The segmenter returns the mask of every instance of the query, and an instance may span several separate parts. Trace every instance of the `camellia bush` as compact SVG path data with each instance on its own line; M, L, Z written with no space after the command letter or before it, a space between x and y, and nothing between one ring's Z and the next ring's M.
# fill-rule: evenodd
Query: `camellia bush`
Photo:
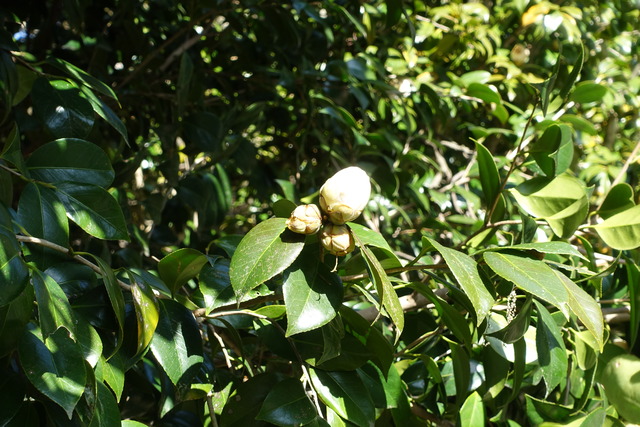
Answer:
M445 2L378 0L370 2L326 1L25 1L0 6L0 413L0 425L39 426L207 426L622 425L640 422L640 204L640 52L637 1L553 3L547 1Z

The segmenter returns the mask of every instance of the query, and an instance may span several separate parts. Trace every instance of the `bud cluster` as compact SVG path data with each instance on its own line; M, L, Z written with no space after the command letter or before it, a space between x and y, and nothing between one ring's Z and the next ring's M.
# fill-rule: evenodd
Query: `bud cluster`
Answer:
M331 253L337 256L343 256L352 251L355 246L353 238L345 223L356 219L362 212L368 202L371 191L371 186L368 174L358 167L349 167L339 171L325 182L321 188L319 197L320 207L325 216L324 218L317 205L312 204L297 206L287 221L287 227L292 231L302 234L314 234L322 228L321 241L324 248ZM323 227L323 219L328 220Z

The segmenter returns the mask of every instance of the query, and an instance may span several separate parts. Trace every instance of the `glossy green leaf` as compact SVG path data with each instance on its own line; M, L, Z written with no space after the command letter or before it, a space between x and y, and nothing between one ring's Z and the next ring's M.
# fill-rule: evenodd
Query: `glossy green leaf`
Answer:
M0 307L0 357L3 357L15 349L24 330L32 316L33 312L33 306L35 294L32 286L26 286L23 292L9 304Z
M233 255L230 266L230 279L237 298L239 299L252 289L283 271L293 263L304 247L304 235L293 233L286 229L286 218L272 218L262 222L248 232L239 244Z
M573 159L573 143L571 129L569 126L561 124L559 125L553 124L547 128L536 142L530 149L530 153L544 173L549 177L553 177L567 170L570 166Z
M395 254L383 236L379 233L357 223L349 223L348 225L353 234L355 234L364 245L371 246L382 250L391 258L399 263Z
M68 217L90 235L101 239L114 240L129 240L127 229L123 213L117 201L103 188L94 185L66 182L56 185L56 192L59 199L65 207Z
M619 183L611 188L607 194L598 211L598 215L605 220L614 215L634 207L635 205L633 188L628 183Z
M111 98L117 100L116 95L112 88L102 81L94 77L85 71L66 61L59 58L52 57L47 59L47 62L58 69L64 72L78 82Z
M470 347L472 343L471 334L466 319L460 311L450 304L439 297L428 287L416 289L422 294L428 298L434 305L438 313L442 317L442 321L464 345Z
M198 325L192 313L182 305L172 300L160 300L160 315L156 330L151 342L151 351L169 377L173 384L177 384L181 380L189 380L196 372L203 360L202 341Z
M434 240L429 239L430 242L442 256L462 289L470 300L476 312L476 322L479 326L488 314L495 301L485 286L479 274L477 264L474 259L467 255L456 250L444 247Z
M276 384L266 397L258 414L255 419L266 421L281 426L302 425L312 421L317 415L315 408L306 393L300 381L292 378L288 378Z
M559 56L556 62L551 73L550 77L542 82L538 83L530 83L532 87L533 87L538 91L540 100L540 107L542 111L543 115L547 116L547 111L550 104L551 94L555 86L555 82L557 78L560 65L561 61Z
M597 83L585 81L578 84L573 91L570 96L571 100L577 103L586 103L597 102L601 100L606 94L608 89L604 86Z
M1 158L4 159L10 163L20 172L28 177L30 176L26 167L21 148L21 137L17 126L14 126L8 133L3 147L1 153Z
M485 205L489 207L493 204L493 202L499 193L501 185L499 174L493 157L488 149L483 145L477 142L475 144L477 156L476 159L478 165L481 185L483 193L485 197Z
M370 360L383 372L388 372L393 361L394 355L394 348L391 344L379 330L368 322L354 310L343 305L340 309L340 314L344 324L345 330L348 330L350 334L354 335L372 354Z
M131 282L131 291L137 322L137 352L141 353L148 347L154 335L159 319L159 309L158 302L154 294L152 289L143 283Z
M567 350L564 343L560 329L551 315L545 307L537 301L534 301L538 315L538 320L536 326L536 347L538 355L538 360L542 372L542 376L546 386L546 397L562 382L566 380L568 365Z
M404 313L397 295L384 269L371 250L361 242L356 234L355 236L356 244L360 247L367 266L367 271L372 282L375 286L380 302L380 306L384 309L396 328L396 341L398 340L404 328Z
M525 243L507 246L502 246L498 248L490 248L487 250L501 250L512 249L526 251L535 251L541 254L551 254L575 256L586 260L585 256L569 243L560 241L551 241L549 242L539 242Z
M66 295L57 283L48 275L38 270L33 270L32 275L32 283L34 288L38 311L39 321L43 337L45 340L59 328L64 326L67 330L75 341L76 319Z
M164 257L158 264L158 272L160 277L175 296L178 290L190 280L197 276L207 261L206 256L197 250L189 248L184 248L175 251Z
M481 427L485 425L485 411L484 404L481 397L476 390L467 397L467 398L460 409L460 414L459 414L461 425L468 426Z
M69 225L64 206L61 204L53 190L30 182L24 189L20 198L17 211L18 221L31 236L43 239L64 247L69 246ZM38 245L30 245L30 250L38 266L47 266L53 260L57 260L57 254L51 249Z
M330 322L336 315L342 301L343 290L341 279L324 264L320 262L317 251L309 251L297 259L284 274L283 292L287 315L287 328L286 335L288 336L318 328Z
M401 17L403 13L403 5L401 0L385 0L386 8L387 8L386 15L385 24L388 28L392 27L397 24Z
M559 97L566 101L570 91L580 75L583 66L584 60L584 46L581 42L579 45L579 54L567 79L564 83L559 92Z
M625 265L626 269L629 297L630 310L629 333L630 338L629 343L630 348L633 348L638 338L638 332L640 329L640 285L640 269L636 263L635 263L628 259Z
M256 420L256 416L261 410L264 400L273 389L277 378L272 374L261 374L249 378L248 380L240 384L226 403L220 417L220 427L239 427L252 426L261 427L270 425L266 422Z
M65 80L57 80L49 81L44 78L39 78L34 83L31 96L34 107L34 111L54 137L59 138L71 137L76 138L85 138L90 132L94 123L94 112L90 103L82 96L80 91L76 86Z
M103 379L113 392L117 401L120 401L121 396L124 389L124 384L125 380L124 373L124 367L122 366L122 362L119 356L116 355L107 360L101 357L100 361L100 365L102 369Z
M96 113L119 133L123 137L124 141L128 143L128 134L127 129L124 123L108 105L104 101L94 94L92 90L85 86L79 88L86 98L90 103L95 113Z
M375 409L369 392L359 377L356 372L329 372L311 368L309 371L313 386L321 401L334 411L342 418L351 422L358 426L365 427L370 426L375 419Z
M488 333L486 335L496 338L505 343L511 344L520 340L526 333L530 325L532 306L532 298L529 296L519 309L515 318L511 320L507 326L497 331Z
M502 253L487 252L483 255L488 266L503 278L512 282L518 287L551 304L560 310L567 319L571 312L578 318L593 335L598 344L602 349L604 337L604 327L602 313L598 304L594 299L566 276L550 267L544 262Z
M119 408L113 394L103 383L97 381L96 394L96 402L95 409L90 427L115 426L119 425L121 421L120 409Z
M95 328L87 321L79 321L76 323L75 338L83 353L84 358L91 367L95 368L102 354L103 347L101 339Z
M604 221L594 226L593 227L606 244L615 249L624 250L633 249L640 246L640 205L637 205L609 217Z
M78 345L69 335L68 329L60 328L50 335L45 345L35 331L26 331L23 335L19 347L20 362L27 377L37 390L63 408L70 420L75 407L84 392L86 379L85 365L82 351Z
M27 160L27 166L32 176L39 180L52 183L71 182L90 184L106 188L112 183L115 174L110 161L106 153L96 145L81 139L67 138L53 141L43 145L33 152Z
M607 362L600 377L606 393L606 396L616 409L628 422L635 423L640 423L640 381L637 380L640 376L640 360L637 356L630 354L623 354L614 357Z
M501 104L502 101L500 95L495 91L490 88L490 86L480 83L475 82L470 84L467 88L467 95L473 97L478 98L484 102L488 104L494 103L497 104Z
M0 205L0 307L8 304L20 295L28 284L29 274L28 268L21 256L21 248L12 230L9 216L4 206Z
M544 178L534 178L519 185L510 191L522 208L531 215L546 220L555 234L563 238L569 238L584 220L588 211L588 198L584 184L576 178L566 174L562 174L551 180Z

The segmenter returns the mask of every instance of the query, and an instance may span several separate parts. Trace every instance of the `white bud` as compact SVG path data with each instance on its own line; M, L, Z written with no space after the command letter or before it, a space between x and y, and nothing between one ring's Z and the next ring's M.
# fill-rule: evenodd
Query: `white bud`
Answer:
M320 191L319 199L321 208L329 217L331 222L337 225L356 219L361 213L367 204L370 197L371 187L369 176L363 170L358 167L349 167L339 171L325 182Z
M324 248L332 254L336 256L343 256L353 251L355 247L355 242L349 230L346 225L327 224L323 228L321 234L321 241Z
M307 205L301 205L296 207L289 218L286 222L287 227L292 231L301 234L314 234L319 230L322 224L322 219L320 211L317 205L313 204L309 204Z

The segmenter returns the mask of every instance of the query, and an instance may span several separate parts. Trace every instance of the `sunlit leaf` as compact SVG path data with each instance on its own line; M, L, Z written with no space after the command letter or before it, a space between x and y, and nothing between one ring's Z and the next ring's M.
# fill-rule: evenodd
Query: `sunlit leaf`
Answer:
M291 378L288 378L276 384L266 397L255 419L266 421L281 426L300 425L305 424L313 420L317 415L315 408L306 393L299 380Z
M613 215L602 222L593 227L606 244L615 249L623 250L632 249L640 246L640 204Z
M206 256L197 250L189 248L182 248L171 253L164 257L158 264L158 272L160 277L172 292L174 294L184 285L190 280L198 275L207 261Z

